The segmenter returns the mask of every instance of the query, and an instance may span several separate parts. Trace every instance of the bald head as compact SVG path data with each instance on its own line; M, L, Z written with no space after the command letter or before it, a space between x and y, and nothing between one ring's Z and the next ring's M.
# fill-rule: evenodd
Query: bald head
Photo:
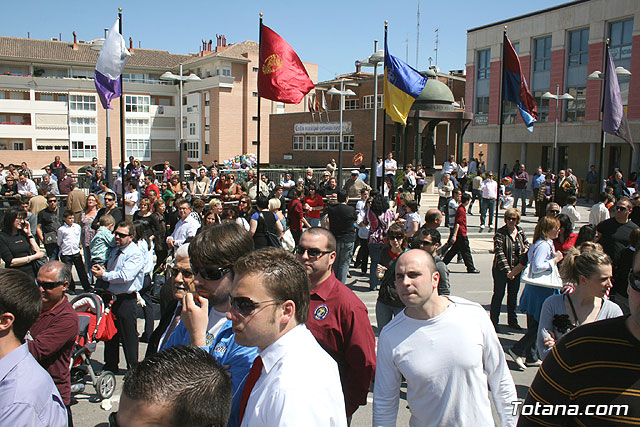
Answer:
M430 274L437 271L436 265L432 255L424 250L418 249L411 249L401 255L398 259L396 269L398 265L414 262L418 262L420 266L424 269L423 272Z
M437 228L441 225L442 219L442 214L440 210L434 208L428 210L425 215L425 226L428 228Z

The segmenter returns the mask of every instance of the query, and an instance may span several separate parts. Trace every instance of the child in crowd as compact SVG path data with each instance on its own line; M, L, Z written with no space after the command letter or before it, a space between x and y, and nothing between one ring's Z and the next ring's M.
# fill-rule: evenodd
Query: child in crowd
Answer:
M566 201L567 203L561 210L561 214L566 214L571 220L575 227L576 222L581 220L581 217L575 206L577 202L577 197L573 195L567 197Z

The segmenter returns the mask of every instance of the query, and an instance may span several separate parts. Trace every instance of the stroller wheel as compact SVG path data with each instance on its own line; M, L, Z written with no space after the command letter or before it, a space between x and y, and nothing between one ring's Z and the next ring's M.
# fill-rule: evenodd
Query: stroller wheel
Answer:
M106 371L101 374L98 378L95 388L98 395L101 399L107 399L111 397L115 389L116 380L115 376L112 372Z

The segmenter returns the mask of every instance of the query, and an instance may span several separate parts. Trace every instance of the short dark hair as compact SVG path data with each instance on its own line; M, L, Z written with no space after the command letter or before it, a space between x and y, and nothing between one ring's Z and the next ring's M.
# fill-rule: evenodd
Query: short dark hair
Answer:
M410 208L412 212L417 212L418 210L418 205L417 201L413 200L409 200L405 202L405 205Z
M189 248L189 255L191 263L197 267L224 267L232 265L237 259L246 255L254 249L253 239L250 233L243 227L233 222L226 221L219 224L213 224L203 229L191 242Z
M232 392L231 383L225 371L209 353L197 347L180 345L172 347L148 357L128 371L124 379L123 392L130 400L162 404L170 406L171 412L169 421L172 426L197 425L226 426L231 410Z
M0 271L0 314L9 313L13 314L14 318L12 329L14 336L22 343L27 332L39 316L42 305L42 296L32 277L22 271L15 269L6 269L2 268Z
M319 227L312 227L308 229L302 234L321 235L327 237L327 250L332 251L336 251L337 245L336 239L333 233L325 228Z
M259 210L267 209L268 207L268 199L267 197L263 195L259 195L256 200L256 205Z
M129 235L134 236L135 236L135 227L133 223L131 221L127 220L122 220L117 224L115 228L125 227L128 229Z
M344 203L346 200L347 202L347 192L343 190L341 190L337 192L337 201L340 203Z
M269 297L283 302L289 300L293 301L295 305L295 319L298 324L303 324L307 321L310 302L310 282L304 266L296 259L294 255L282 249L269 247L260 249L237 260L233 267L234 273L240 275L257 274L261 275L261 282L269 295Z
M428 211L425 215L425 222L428 223L434 223L439 222L441 217L441 213L438 211L433 210L435 211L430 212Z
M198 209L203 209L205 206L205 202L200 198L194 198L192 201L192 207L197 210Z
M63 218L66 218L70 216L74 216L74 215L73 211L69 209L65 209L63 213Z
M441 244L441 233L436 229L429 228L423 227L418 230L413 237L411 244L411 248L420 248L420 242L424 237L431 236L432 243L437 244Z
M184 204L188 204L189 206L189 208L191 208L191 204L188 199L184 198L179 198L174 202L174 206L177 208Z
M464 204L470 201L471 200L471 196L467 193L466 192L461 195L461 204Z
M608 201L609 195L607 193L603 192L599 194L599 201L603 203L606 203Z

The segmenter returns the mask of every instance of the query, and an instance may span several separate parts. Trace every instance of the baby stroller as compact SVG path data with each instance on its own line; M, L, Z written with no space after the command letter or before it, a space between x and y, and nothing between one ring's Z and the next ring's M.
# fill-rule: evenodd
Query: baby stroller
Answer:
M112 338L116 331L111 312L112 294L105 291L99 291L102 296L97 293L83 293L76 296L71 302L79 317L79 333L72 352L71 363L71 393L79 393L84 391L86 375L90 376L92 384L101 400L110 398L115 390L116 379L114 374L109 371L104 371L97 377L91 363L91 355L96 349L97 341L106 341Z

